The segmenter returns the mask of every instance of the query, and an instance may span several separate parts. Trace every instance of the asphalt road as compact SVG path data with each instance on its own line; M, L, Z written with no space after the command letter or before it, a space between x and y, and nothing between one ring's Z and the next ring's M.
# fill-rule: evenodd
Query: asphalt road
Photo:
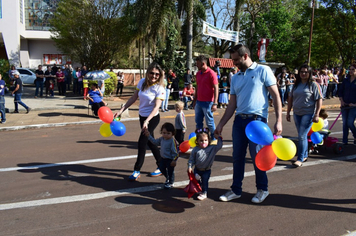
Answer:
M85 125L3 132L1 136L0 193L0 235L176 235L342 235L356 231L356 146L352 145L345 146L342 155L335 155L331 149L324 149L317 155L313 154L301 168L292 168L290 162L278 161L276 166L268 173L270 195L260 206L250 202L255 193L254 174L251 159L247 159L243 193L242 197L231 202L219 202L218 197L230 188L232 171L231 120L223 130L224 148L216 155L209 187L208 199L199 202L195 197L188 199L183 189L187 183L186 167L188 154L183 155L179 160L176 169L176 188L169 190L162 190L163 177L148 177L147 174L155 169L154 159L148 151L139 182L128 182L127 178L132 172L137 150L137 141L139 130L138 121L125 121L127 131L124 136L104 138L99 135L99 125ZM283 136L297 136L294 124L285 122ZM341 138L341 122L337 121L331 136ZM188 134L194 130L194 117L187 116ZM338 111L330 111L329 125L337 117ZM161 123L168 121L174 122L174 117L161 119ZM271 128L275 118L271 115L269 124ZM216 116L216 120L220 120L221 116ZM159 135L158 128L155 136Z

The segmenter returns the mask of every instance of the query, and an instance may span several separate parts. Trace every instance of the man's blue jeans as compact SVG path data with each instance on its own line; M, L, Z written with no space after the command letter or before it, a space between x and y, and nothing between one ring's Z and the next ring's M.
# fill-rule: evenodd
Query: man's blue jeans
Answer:
M208 102L196 101L195 110L195 115L196 129L202 129L203 127L203 123L204 117L207 126L209 129L211 133L211 137L214 141L215 122L214 124L213 111L212 113L211 108L213 104L213 102Z
M4 122L6 121L6 115L5 104L5 100L4 95L0 95L0 107L1 121Z
M36 87L35 94L36 98L38 95L38 91L40 88L40 95L42 98L43 94L43 89L44 85L43 81L36 81Z
M188 108L188 101L192 101L191 97L189 97L185 96L184 98L183 96L184 108Z
M168 105L170 93L170 89L166 89L166 97L164 101L162 101L161 108L162 111L167 110L168 110Z
M266 119L257 115L256 119L252 118L248 118L244 119L240 116L236 115L234 120L232 133L233 145L233 183L231 187L232 191L237 195L241 195L242 191L242 182L244 177L245 167L245 162L247 150L247 146L249 146L250 155L254 165L256 186L258 190L259 189L266 191L268 191L268 179L265 171L262 171L257 168L255 164L255 157L257 152L263 147L254 143L248 139L245 133L245 128L251 121L255 120L259 120L266 123Z
M25 105L27 104L24 104L21 100L22 93L15 93L14 101L15 111L18 111L18 104L19 104L25 108L27 110L28 110L28 106Z
M294 120L295 124L298 134L298 141L297 156L297 160L303 162L304 159L308 157L308 140L307 135L312 125L313 114L301 115L301 116L294 114Z
M354 139L356 139L356 128L354 123L356 118L356 107L352 108L342 108L341 110L342 114L343 128L343 143L347 145L348 141L349 129L350 129L353 135Z

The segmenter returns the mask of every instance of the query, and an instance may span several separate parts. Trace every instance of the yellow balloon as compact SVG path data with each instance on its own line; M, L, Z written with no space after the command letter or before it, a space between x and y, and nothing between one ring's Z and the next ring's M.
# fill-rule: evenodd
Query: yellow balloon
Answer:
M324 125L324 120L321 118L318 119L320 120L316 123L313 123L312 125L312 129L314 132L318 132L318 131L322 130L322 129Z
M295 143L289 139L285 138L281 138L274 140L272 143L272 149L276 156L280 159L285 161L290 160L295 156L297 150L296 147Z
M196 146L196 137L195 136L189 139L189 144L191 148L192 146L192 148Z
M100 130L99 130L101 135L104 137L110 137L112 134L111 127L110 129L110 124L108 123L103 123L100 128Z

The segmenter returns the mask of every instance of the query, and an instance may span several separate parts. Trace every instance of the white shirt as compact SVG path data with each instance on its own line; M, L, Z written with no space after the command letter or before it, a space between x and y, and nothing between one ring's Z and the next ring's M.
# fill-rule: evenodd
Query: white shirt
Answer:
M139 115L144 117L148 117L151 113L154 108L156 103L156 99L159 99L164 100L165 98L165 88L159 84L155 84L150 86L143 91L141 89L143 84L145 80L145 78L144 78L139 81L139 82L136 88L139 92L138 95L140 100L139 111ZM155 115L155 117L158 113L158 110Z

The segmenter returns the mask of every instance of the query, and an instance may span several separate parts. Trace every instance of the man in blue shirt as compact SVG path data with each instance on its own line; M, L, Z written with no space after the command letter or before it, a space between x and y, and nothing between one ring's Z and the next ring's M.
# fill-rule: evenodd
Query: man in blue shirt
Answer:
M274 133L279 136L282 131L282 118L281 101L276 83L275 77L271 69L267 66L259 65L250 58L250 51L246 46L238 44L229 50L234 64L241 70L232 77L230 89L230 101L227 108L214 133L216 137L221 135L222 130L224 126L235 113L235 116L232 133L233 145L233 183L230 191L219 197L221 201L229 201L241 197L242 189L242 181L244 177L245 162L247 147L248 146L253 163L257 153L261 147L248 139L245 133L246 126L253 120L258 120L266 123L268 116L268 91L273 98L273 102L276 116L276 122L274 126ZM263 202L268 195L268 181L266 172L258 169L254 163L257 191L256 195L252 198L252 202L257 203Z

